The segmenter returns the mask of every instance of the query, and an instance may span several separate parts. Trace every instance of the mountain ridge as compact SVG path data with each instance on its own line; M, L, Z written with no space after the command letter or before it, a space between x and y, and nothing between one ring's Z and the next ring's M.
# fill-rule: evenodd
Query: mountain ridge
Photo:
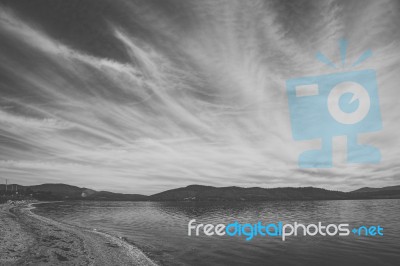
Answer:
M364 187L350 192L358 192L356 193L363 192L372 192L381 191L396 190L400 190L400 185L396 186L390 186L379 188Z
M218 187L202 185L190 185L164 191L150 195L132 194L127 194L104 191L97 191L92 189L59 183L48 183L39 185L25 186L14 184L10 184L6 193L4 184L0 185L0 195L17 196L28 196L40 200L98 200L121 201L260 201L283 200L338 200L361 199L373 199L400 198L400 186L394 186L379 188L371 188L365 187L349 192L334 191L315 187L284 187L272 188L250 187L249 188L233 186L225 187Z

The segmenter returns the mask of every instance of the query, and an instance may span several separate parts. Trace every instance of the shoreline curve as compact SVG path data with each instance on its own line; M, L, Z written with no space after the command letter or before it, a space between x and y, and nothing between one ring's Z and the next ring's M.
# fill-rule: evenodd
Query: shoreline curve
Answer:
M32 212L33 204L18 204L17 205L5 204L0 205L0 237L2 240L0 244L0 265L110 265L148 265L155 266L157 264L149 258L137 247L117 237L105 233L67 224L41 216Z

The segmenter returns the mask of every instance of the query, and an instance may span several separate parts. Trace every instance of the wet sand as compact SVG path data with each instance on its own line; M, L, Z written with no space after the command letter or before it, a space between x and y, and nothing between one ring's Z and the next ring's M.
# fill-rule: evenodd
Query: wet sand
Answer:
M121 239L109 235L104 233L69 225L58 222L35 214L30 211L31 205L26 204L17 206L6 204L0 205L0 265L156 265L142 251Z

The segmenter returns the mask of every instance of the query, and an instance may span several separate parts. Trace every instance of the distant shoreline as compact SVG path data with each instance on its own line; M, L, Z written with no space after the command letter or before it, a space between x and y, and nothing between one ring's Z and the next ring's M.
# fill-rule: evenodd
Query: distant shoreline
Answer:
M257 200L211 200L192 200L194 201L188 200L109 200L87 199L73 199L61 201L40 201L33 203L34 205L41 204L51 203L64 202L149 202L156 203L165 202L174 203L172 202L180 203L184 202L189 203L224 203L231 202L229 203L254 202L277 202L308 201L348 201L367 200L365 201L372 200L383 200L400 199L400 197L389 197L385 198L384 197L380 198L353 198L331 199L279 199Z
M123 240L101 232L61 223L38 215L31 212L32 206L32 202L28 204L20 204L16 206L9 204L0 204L0 235L2 239L0 246L0 264L25 264L56 265L60 264L77 265L157 265L136 247L128 243ZM37 205L45 202L36 202Z
M224 187L218 187L199 185L192 185L168 190L158 193L152 195L128 194L117 193L105 191L97 191L92 189L64 184L45 184L30 186L24 186L15 184L11 184L14 190L9 191L5 185L0 185L0 203L9 200L32 200L34 199L44 201L79 200L108 201L151 201L155 202L172 201L263 201L290 200L342 200L365 199L393 199L400 198L400 186L395 186L376 188L363 187L354 191L348 192L337 191L314 187L284 187L272 188L250 187L238 187L234 186Z

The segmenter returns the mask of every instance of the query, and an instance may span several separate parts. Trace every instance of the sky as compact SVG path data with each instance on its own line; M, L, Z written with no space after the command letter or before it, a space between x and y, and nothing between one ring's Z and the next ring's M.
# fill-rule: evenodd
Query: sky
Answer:
M56 0L0 0L0 179L19 184L61 183L116 192L149 194L192 184L251 187L310 186L347 191L366 186L373 187L399 185L400 161L399 106L400 58L400 1L264 1L204 0L200 1ZM378 91L383 127L382 131L359 135L360 142L376 146L383 157L379 164L349 164L345 163L343 137L334 140L334 167L326 169L306 169L298 167L298 156L303 151L320 146L320 140L295 141L292 136L286 86L286 79L340 72L344 69L332 69L315 59L315 54L320 51L334 62L340 62L338 41L344 37L348 42L347 61L354 62L365 50L372 49L373 56L355 68L348 65L345 71L373 69L377 72Z

